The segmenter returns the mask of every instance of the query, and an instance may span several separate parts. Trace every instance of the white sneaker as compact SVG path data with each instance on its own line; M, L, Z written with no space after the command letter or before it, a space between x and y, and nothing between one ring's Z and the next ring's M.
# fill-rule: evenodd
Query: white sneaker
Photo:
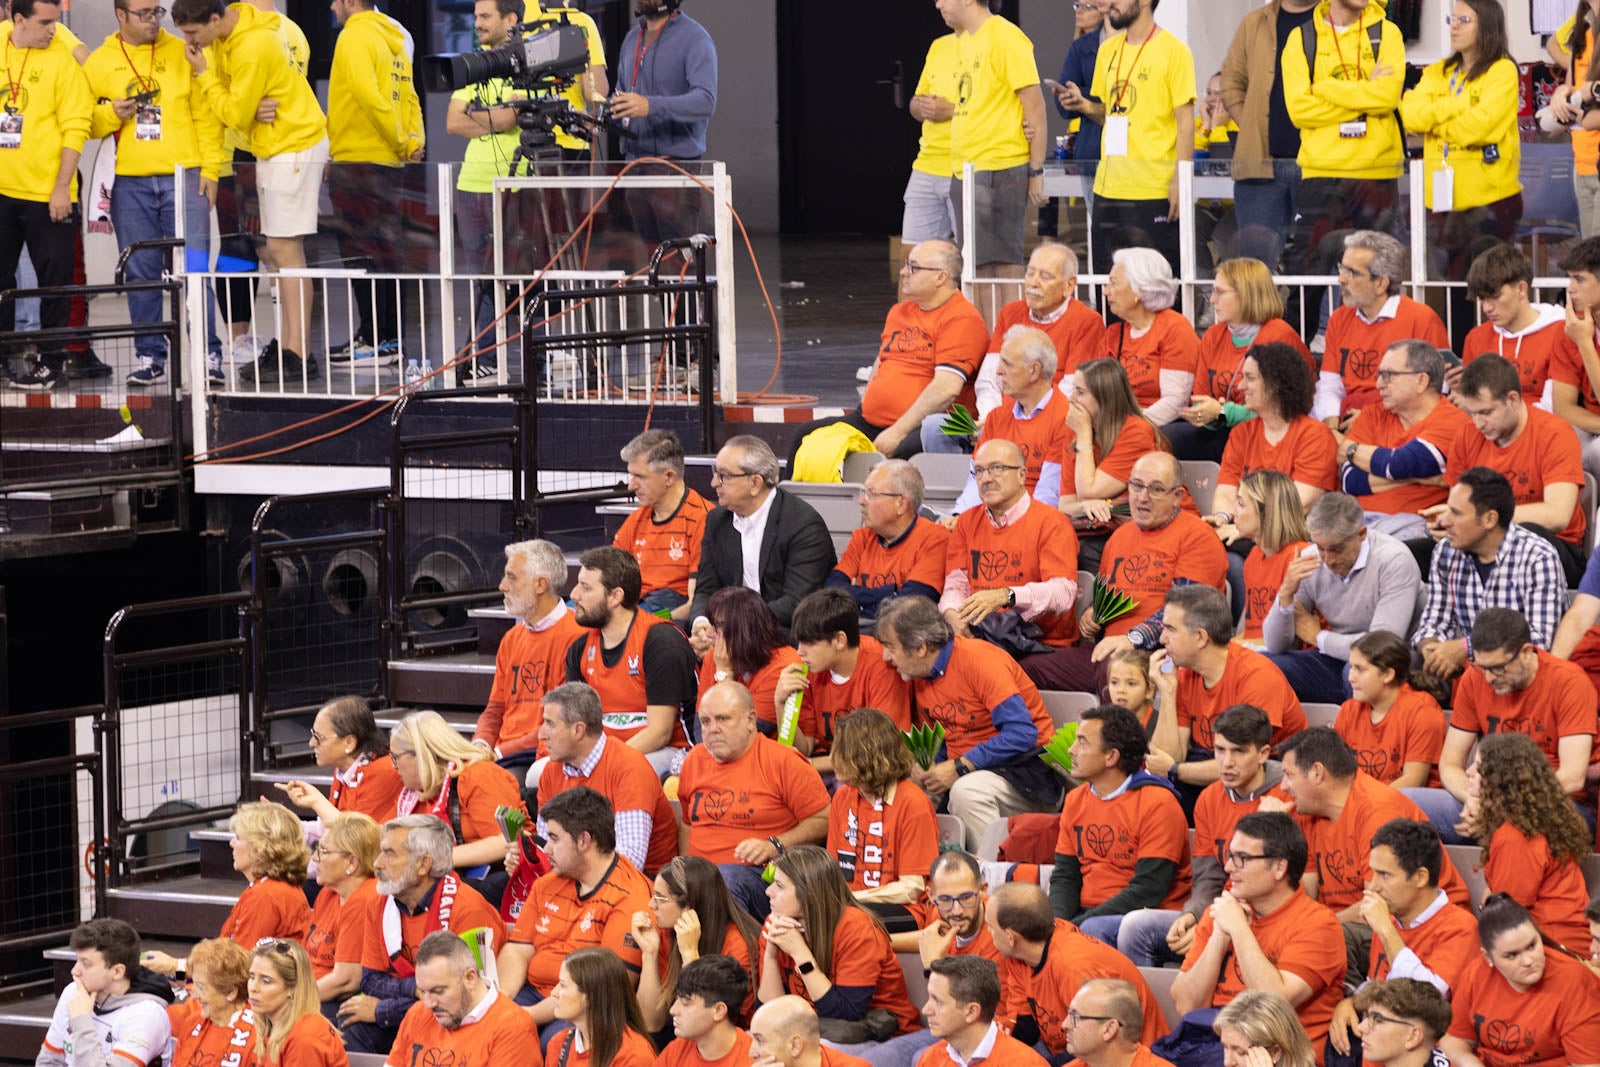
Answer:
M233 339L229 355L229 362L236 365L246 365L254 363L260 353L260 347L255 336L252 331Z

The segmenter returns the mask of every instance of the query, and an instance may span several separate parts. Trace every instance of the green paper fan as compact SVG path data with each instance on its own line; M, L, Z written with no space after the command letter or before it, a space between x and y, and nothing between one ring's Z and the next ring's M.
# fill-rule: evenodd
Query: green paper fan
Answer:
M496 808L495 818L501 832L506 841L511 842L517 839L527 821L527 816L519 809L505 805L501 805Z
M924 769L928 769L937 761L939 752L945 738L944 726L938 724L918 726L906 733L907 746L918 765Z
M941 432L946 435L953 436L976 436L979 431L978 423L962 404L956 403L950 408L946 418L941 425Z
M1071 747L1075 740L1079 725L1076 721L1063 724L1043 748L1040 758L1070 776L1072 763Z
M1097 575L1093 580L1092 601L1093 616L1096 623L1103 627L1137 609L1139 605L1137 601L1118 588L1104 581Z

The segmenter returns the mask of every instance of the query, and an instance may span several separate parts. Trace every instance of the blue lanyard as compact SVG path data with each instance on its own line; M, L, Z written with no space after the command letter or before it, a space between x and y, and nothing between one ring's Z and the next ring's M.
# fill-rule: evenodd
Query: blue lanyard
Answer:
M1453 96L1459 97L1466 86L1466 80L1463 75L1459 88L1456 84L1459 70L1451 74L1450 83L1450 91ZM1447 138L1443 145L1441 161L1442 166L1448 164L1449 144Z

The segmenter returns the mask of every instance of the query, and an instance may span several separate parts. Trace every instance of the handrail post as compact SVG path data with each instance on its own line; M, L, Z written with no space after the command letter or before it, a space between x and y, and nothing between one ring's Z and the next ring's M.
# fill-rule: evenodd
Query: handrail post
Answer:
M104 786L102 836L106 843L105 882L120 884L123 862L120 833L121 819L121 801L120 746L118 736L120 721L120 698L118 673L115 661L115 644L117 631L130 608L124 607L114 614L108 622L103 639L103 679L105 712L96 729L98 744L104 756L103 773Z

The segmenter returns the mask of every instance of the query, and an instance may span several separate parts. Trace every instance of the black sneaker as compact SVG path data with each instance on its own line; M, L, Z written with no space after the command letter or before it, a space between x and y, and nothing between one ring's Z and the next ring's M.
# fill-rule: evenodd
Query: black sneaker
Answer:
M57 388L66 381L66 375L63 370L49 362L39 361L26 372L5 383L9 388L29 392L44 392Z
M64 369L66 377L73 380L96 379L110 377L113 372L111 367L100 360L92 348L86 348L81 352L69 352Z
M277 340L272 340L254 363L238 370L238 380L247 384L277 384L281 382L295 383L303 379L312 380L320 377L320 366L314 358L304 362L294 350L284 349L280 350Z

